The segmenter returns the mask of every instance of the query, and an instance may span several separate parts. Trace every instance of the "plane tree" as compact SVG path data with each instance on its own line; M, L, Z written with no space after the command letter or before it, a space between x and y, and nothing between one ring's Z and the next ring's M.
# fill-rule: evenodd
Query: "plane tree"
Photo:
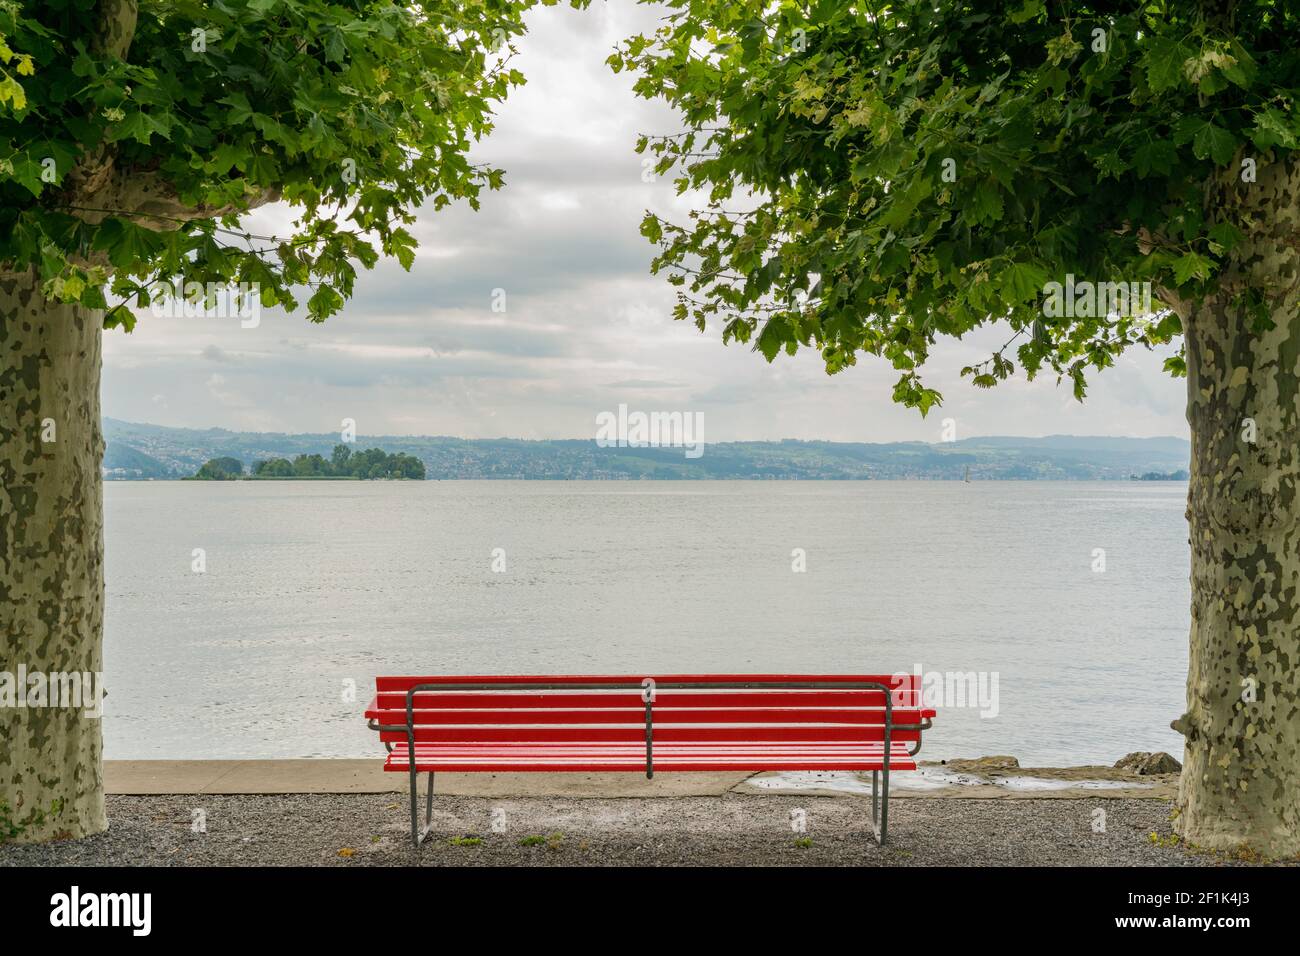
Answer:
M692 211L675 219L647 213L641 230L658 248L653 265L677 287L676 317L758 350L766 360L815 348L832 374L871 354L899 372L892 398L925 414L943 400L922 374L934 344L989 325L1005 330L1005 344L963 372L979 388L993 387L1013 374L1053 376L1082 400L1090 379L1128 349L1167 349L1166 369L1186 379L1190 434L1191 634L1186 711L1172 723L1186 738L1176 828L1192 844L1284 856L1300 853L1300 433L1300 318L1300 109L1300 7L1281 0L1139 0L1126 4L1032 0L667 0L668 14L656 31L627 39L609 59L615 70L635 70L637 92L675 106L684 128L639 142L660 174L673 174Z
M407 227L420 207L436 210L461 200L476 207L481 190L502 186L503 171L471 162L470 147L492 127L492 110L523 77L509 65L512 41L524 31L523 16L539 0L97 0L0 0L0 635L0 675L87 673L102 672L103 524L101 473L100 374L103 329L131 330L138 310L182 287L210 302L213 289L235 284L264 308L303 309L313 322L337 313L353 291L358 266L370 268L384 255L410 269L417 244ZM85 836L105 829L101 725L81 707L0 707L0 837L28 841ZM282 202L292 221L282 234L259 235L242 225L249 210Z

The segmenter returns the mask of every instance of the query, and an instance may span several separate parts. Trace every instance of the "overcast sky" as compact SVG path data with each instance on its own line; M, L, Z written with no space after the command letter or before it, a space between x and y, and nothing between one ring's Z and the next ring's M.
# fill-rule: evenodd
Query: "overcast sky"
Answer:
M500 110L495 133L476 148L473 158L505 168L507 187L485 195L480 213L464 208L421 213L414 230L422 246L410 274L389 260L360 275L355 294L342 314L317 327L298 314L267 310L257 328L242 328L238 319L141 317L133 334L106 334L103 409L108 417L166 425L294 432L337 432L342 418L356 419L358 433L540 438L594 438L597 414L625 403L633 410L702 412L706 441L795 438L849 441L938 440L942 418L956 418L958 437L998 434L1185 435L1184 383L1160 372L1161 356L1135 352L1093 381L1083 406L1052 378L1004 383L991 391L978 391L958 375L961 366L982 360L1006 338L993 329L935 349L926 382L944 392L944 406L925 420L889 400L897 374L883 361L863 355L857 367L829 378L815 352L766 363L746 345L721 346L718 332L671 320L672 288L647 272L653 249L637 232L645 208L683 221L685 208L668 179L644 183L636 135L679 130L668 109L633 97L630 76L613 74L603 62L617 40L652 25L659 12L624 0L598 0L584 13L561 7L535 10L515 64L529 79ZM284 206L261 209L248 221L259 232L286 233L289 219ZM506 291L506 313L492 312L493 289Z

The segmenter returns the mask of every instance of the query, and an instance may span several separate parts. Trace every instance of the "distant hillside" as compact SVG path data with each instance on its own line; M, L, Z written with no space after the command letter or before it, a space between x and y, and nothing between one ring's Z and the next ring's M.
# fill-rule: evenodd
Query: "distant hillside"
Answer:
M127 442L109 440L106 445L103 467L105 479L152 479L181 477L182 472L143 452Z
M597 446L593 440L530 441L511 439L472 440L421 436L358 436L357 445L412 455L424 462L429 479L921 479L960 480L969 472L971 480L1100 479L1126 480L1135 475L1178 472L1189 465L1189 442L1180 438L1129 438L1050 436L1039 438L990 437L935 444L915 442L875 444L785 440L777 442L734 442L707 444L702 458L686 459L681 448L622 448ZM194 474L206 460L229 455L250 467L265 459L329 453L339 440L338 433L293 435L175 428L105 419L107 479L174 478Z

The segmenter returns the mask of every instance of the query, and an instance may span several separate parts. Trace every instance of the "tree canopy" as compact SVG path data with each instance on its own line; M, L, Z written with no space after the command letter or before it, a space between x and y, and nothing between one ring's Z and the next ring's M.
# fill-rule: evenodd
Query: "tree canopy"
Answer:
M1253 183L1257 169L1296 147L1300 116L1294 108L1300 77L1300 8L1270 1L1048 4L1043 0L982 0L974 2L667 0L673 11L655 33L631 38L609 58L613 68L638 70L637 92L669 101L686 121L683 132L641 139L662 173L676 170L678 191L701 197L686 223L647 213L641 231L661 248L653 266L680 287L676 318L721 323L724 342L751 342L769 360L802 347L817 347L830 373L854 364L859 352L882 356L900 372L894 398L925 412L942 398L919 373L936 339L1005 321L1010 340L986 362L964 370L978 387L992 386L1021 367L1030 377L1046 369L1069 381L1082 399L1089 371L1109 367L1124 349L1169 344L1182 330L1177 307L1220 287L1226 257L1243 236L1237 223L1205 213L1206 184L1217 175ZM1045 288L1073 276L1091 282L1151 283L1154 313L1049 315L1043 307ZM1265 291L1242 287L1233 293L1266 324ZM1186 370L1180 353L1165 363L1174 375Z
M243 463L238 459L227 456L223 456L206 461L199 469L194 477L201 480L235 480L243 476Z
M1007 328L1005 344L963 373L987 388L1017 372L1053 373L1083 399L1090 372L1108 367L1127 349L1177 345L1165 368L1187 378L1191 457L1187 513L1191 551L1191 620L1186 710L1170 724L1187 742L1176 817L1180 835L1197 846L1289 856L1300 852L1300 674L1297 668L1300 482L1300 116L1300 8L1288 0L1140 0L1127 4L1033 0L861 0L665 0L672 11L653 34L629 38L608 60L614 68L637 71L636 91L677 107L686 129L640 141L694 207L685 223L646 214L641 231L660 248L653 262L679 289L675 315L705 328L718 321L725 342L750 342L768 360L812 346L834 374L869 352L899 370L893 398L925 413L942 399L920 376L935 343L988 325Z
M305 286L308 315L318 321L338 311L353 289L357 263L371 268L382 253L411 268L416 241L407 228L422 203L437 209L459 199L476 206L481 189L502 186L503 170L473 164L467 155L472 142L492 129L492 109L523 76L508 66L512 40L523 32L522 15L540 0L438 0L431 2L256 0L234 3L50 0L30 4L6 0L0 4L0 264L13 271L36 267L49 299L108 309L105 327L134 324L130 308L169 294L173 276L212 287L234 282L254 286L263 306L297 307ZM239 213L279 199L291 204L297 216L290 236L258 236L239 226Z

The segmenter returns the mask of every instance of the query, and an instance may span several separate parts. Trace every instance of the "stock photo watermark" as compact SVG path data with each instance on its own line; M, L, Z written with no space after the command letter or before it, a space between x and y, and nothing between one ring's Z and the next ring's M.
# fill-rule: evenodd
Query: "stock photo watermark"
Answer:
M174 319L185 318L238 319L241 328L252 329L260 326L262 314L261 290L257 283L217 283L183 282L177 278L170 286L170 294L151 300L149 308L153 317Z
M627 404L619 404L617 412L603 411L596 416L597 431L596 440L597 447L656 447L683 448L686 459L699 459L704 453L703 412L656 412L629 411Z
M1050 318L1138 317L1153 314L1151 282L1130 282L1114 281L1094 282L1086 280L1077 280L1073 274L1067 274L1064 282L1047 282L1043 288L1043 316Z
M67 893L56 893L51 898L50 926L58 928L99 927L129 927L135 937L149 936L151 930L152 894L147 892L119 893L102 893L83 892L74 884Z
M894 672L893 677L904 682L904 687L894 691L894 705L919 705L929 708L970 708L979 710L979 717L986 719L996 718L1000 710L999 697L999 671L926 671L920 663L916 663L912 672ZM907 699L914 687L919 694L920 702ZM915 685L909 682L915 677Z
M88 718L97 719L102 716L104 692L102 672L80 671L54 671L30 670L21 663L15 672L0 671L0 708L25 709L41 709L52 708L81 710Z

